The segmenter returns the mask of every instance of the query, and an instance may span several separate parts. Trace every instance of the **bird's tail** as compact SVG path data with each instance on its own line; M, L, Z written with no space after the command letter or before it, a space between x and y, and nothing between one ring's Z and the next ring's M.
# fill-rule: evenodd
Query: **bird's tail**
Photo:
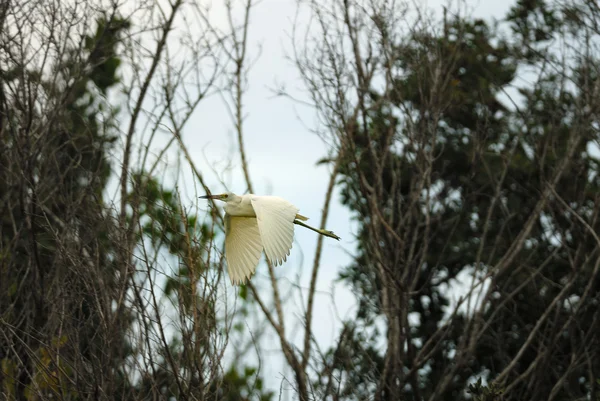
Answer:
M297 213L295 218L299 220L305 221L309 220L309 218L299 214L298 215Z

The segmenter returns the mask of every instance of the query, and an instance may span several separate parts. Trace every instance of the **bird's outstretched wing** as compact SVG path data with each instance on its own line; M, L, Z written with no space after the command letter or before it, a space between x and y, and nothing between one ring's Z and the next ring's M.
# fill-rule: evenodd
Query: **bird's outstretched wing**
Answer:
M294 231L294 226L293 222L299 209L289 202L282 198L271 196L252 196L251 202L256 215L262 241L267 258L276 266L281 264L286 260L292 246Z
M263 247L256 217L238 217L225 214L225 221L226 236L225 247L225 251L228 267L228 271L232 284L241 284L251 277L255 271L258 264Z

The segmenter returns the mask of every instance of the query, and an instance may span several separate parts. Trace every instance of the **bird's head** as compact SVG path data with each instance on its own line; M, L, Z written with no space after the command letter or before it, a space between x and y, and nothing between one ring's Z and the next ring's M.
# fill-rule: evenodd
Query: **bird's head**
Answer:
M233 193L229 192L228 193L211 195L201 196L198 198L205 199L212 199L227 202L233 199L234 199L235 195Z

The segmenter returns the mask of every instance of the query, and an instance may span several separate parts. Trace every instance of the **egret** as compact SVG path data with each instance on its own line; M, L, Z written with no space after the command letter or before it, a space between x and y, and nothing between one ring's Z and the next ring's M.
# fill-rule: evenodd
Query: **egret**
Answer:
M309 219L297 213L299 209L283 198L274 196L258 196L253 194L239 195L229 192L218 195L208 195L199 197L205 199L213 199L225 202L225 254L230 278L233 285L245 283L256 270L263 248L269 261L276 266L286 261L292 247L295 223L325 236L340 240L332 231L314 228L302 222Z

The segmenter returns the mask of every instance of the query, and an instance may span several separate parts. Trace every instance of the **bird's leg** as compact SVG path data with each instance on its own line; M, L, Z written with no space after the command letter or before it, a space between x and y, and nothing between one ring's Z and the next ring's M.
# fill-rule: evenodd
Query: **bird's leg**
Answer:
M294 220L294 224L296 224L302 226L320 234L337 240L339 241L341 238L335 234L331 231L326 230L322 229L317 229L310 226L298 220Z

